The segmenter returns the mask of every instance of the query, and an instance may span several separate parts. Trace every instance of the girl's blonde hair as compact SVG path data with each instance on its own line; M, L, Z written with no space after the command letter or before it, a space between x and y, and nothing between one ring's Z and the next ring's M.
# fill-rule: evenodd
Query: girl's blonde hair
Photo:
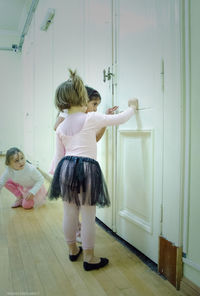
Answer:
M16 147L14 147L10 148L8 151L7 149L5 163L8 167L10 164L10 162L13 157L15 154L19 154L20 152L24 157L24 154L21 150Z
M70 79L64 82L57 87L55 97L55 104L57 108L61 111L65 109L69 109L73 106L86 106L88 101L88 97L86 89L82 80L76 73L76 71L71 71L73 70L69 69L70 77Z

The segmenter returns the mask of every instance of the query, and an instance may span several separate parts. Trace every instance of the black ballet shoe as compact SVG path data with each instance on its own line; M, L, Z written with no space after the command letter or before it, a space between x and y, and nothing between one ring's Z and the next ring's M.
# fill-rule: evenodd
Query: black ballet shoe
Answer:
M83 262L83 266L86 271L94 270L97 269L101 268L105 266L109 263L109 260L106 258L99 258L102 260L98 263L94 264L93 263Z
M78 254L74 255L69 255L70 262L71 261L76 261L81 253L82 253L82 248L80 245Z

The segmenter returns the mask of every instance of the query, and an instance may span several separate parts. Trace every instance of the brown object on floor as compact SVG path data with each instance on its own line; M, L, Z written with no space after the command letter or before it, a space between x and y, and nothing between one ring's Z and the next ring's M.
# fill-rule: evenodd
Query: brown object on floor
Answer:
M180 288L180 283L182 276L182 249L181 247L177 247L174 245L169 241L162 237L160 237L159 242L159 258L158 271L167 278L170 283L175 286L178 291Z

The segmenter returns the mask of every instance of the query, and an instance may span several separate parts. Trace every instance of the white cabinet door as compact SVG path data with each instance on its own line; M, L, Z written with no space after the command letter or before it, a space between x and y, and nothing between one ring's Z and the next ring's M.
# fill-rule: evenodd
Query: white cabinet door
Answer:
M34 106L34 92L35 94L34 85L34 31L34 22L29 29L29 33L26 38L24 43L22 55L23 59L23 89L24 123L24 146L23 150L25 154L27 159L32 162L36 161L35 160L34 155L34 117L35 113Z
M117 234L134 246L154 261L158 262L158 239L160 232L160 218L162 198L162 167L163 145L163 99L161 75L162 69L162 62L159 43L159 25L157 19L157 15L159 11L159 5L164 5L155 0L119 0L118 12L117 73L117 103L122 110L126 108L128 99L135 97L139 99L139 110L136 116L135 116L125 124L118 127L117 132L117 177L116 182L117 186L116 195L116 228Z
M109 66L112 70L112 0L89 0L85 2L85 79L85 83L89 86L96 89L100 93L102 100L98 110L102 112L105 112L107 108L112 106L112 87L111 80L106 79L105 83L103 80L103 70L105 69L107 75ZM102 209L97 209L97 217L112 229L113 225L112 190L112 159L113 155L112 151L113 149L112 132L112 128L108 127L103 137L98 144L98 155L97 159L100 164L107 183L111 199L111 207Z

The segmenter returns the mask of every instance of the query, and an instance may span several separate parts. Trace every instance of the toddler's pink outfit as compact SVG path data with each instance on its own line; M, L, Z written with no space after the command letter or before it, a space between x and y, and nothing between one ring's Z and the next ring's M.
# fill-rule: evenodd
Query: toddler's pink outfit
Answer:
M0 191L4 186L17 197L15 204L11 207L17 207L21 206L26 209L29 209L33 207L37 207L42 205L45 203L46 199L47 192L43 184L44 183L44 179L40 172L30 163L26 162L23 169L19 170L15 170L8 166L0 178ZM31 193L35 197L31 200L26 200L27 195Z
M45 202L45 197L47 194L47 192L43 184L36 194L33 199L27 200L26 201L26 197L29 193L30 188L26 188L14 182L10 179L5 183L5 188L6 188L18 198L14 204L13 203L13 208L22 206L22 207L26 209L30 209L34 207L43 205Z

